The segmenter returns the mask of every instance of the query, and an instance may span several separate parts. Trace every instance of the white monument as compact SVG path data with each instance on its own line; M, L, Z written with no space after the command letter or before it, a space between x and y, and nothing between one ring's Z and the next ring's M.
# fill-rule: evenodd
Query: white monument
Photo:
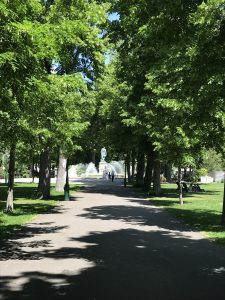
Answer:
M107 179L108 177L107 164L105 160L106 156L107 156L107 152L105 147L104 146L101 150L101 159L99 165L99 174L103 176L103 178Z

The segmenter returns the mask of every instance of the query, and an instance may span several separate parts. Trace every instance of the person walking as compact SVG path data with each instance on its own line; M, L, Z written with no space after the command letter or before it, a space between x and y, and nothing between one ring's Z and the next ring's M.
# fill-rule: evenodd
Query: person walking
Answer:
M113 171L112 169L111 175L112 183L114 181L115 173L114 169Z

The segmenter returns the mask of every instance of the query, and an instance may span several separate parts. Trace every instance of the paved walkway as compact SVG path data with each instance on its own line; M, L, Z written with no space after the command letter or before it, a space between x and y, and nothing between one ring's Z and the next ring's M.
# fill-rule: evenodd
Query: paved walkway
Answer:
M73 201L63 201L50 213L41 216L36 219L3 243L0 266L2 289L1 293L2 299L41 299L112 300L136 300L177 299L181 300L202 299L206 300L225 299L225 248L208 241L201 234L192 231L186 226L170 216L164 211L151 205L145 200L138 197L131 190L121 187L119 181L114 182L89 180L87 188L76 194Z

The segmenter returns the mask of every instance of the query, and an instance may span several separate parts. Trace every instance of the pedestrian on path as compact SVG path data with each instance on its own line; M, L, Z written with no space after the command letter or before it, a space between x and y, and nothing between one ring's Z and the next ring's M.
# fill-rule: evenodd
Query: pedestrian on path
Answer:
M114 181L115 173L115 171L113 169L111 173L112 183Z

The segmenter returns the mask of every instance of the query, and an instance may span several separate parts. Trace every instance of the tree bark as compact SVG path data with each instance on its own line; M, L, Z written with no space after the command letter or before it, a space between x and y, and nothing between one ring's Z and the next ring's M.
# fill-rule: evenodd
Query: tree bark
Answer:
M160 165L159 154L156 152L154 152L154 160L153 164L154 168L153 177L153 190L156 196L159 196L161 193L160 175Z
M165 170L164 174L166 179L166 182L170 183L172 181L171 176L172 175L171 172L172 174L171 165L166 164L165 166Z
M69 191L69 166L68 161L67 159L66 166L66 182L64 188L64 200L68 200L66 201L70 200Z
M45 148L47 149L43 151L40 156L40 161L39 180L37 195L37 198L42 199L49 199L50 197L50 173L51 167L50 152L49 148Z
M130 160L129 155L126 159L127 174L128 182L131 182L131 178L130 165Z
M185 166L184 171L184 178L186 178L187 174L187 168Z
M57 174L56 185L56 191L58 192L62 192L64 191L64 187L66 182L66 172L67 160L64 156L61 150L60 151L59 158L59 162Z
M32 183L34 183L34 158L32 158L32 162L30 166L30 176L32 179Z
M137 160L137 169L136 182L137 186L143 186L143 181L145 166L145 160L144 153L139 153Z
M225 225L225 173L224 176L224 185L223 200L223 207L221 220L221 224L224 225Z
M16 148L16 144L12 144L11 146L10 153L9 162L8 179L8 193L6 206L6 210L9 212L13 211L14 208L13 203L13 191L14 185L15 167L15 158Z
M151 188L153 177L153 171L154 153L151 145L149 145L147 149L147 163L145 173L144 181L144 185L143 187L144 191L148 192L152 189Z
M178 183L179 197L179 201L182 206L183 204L183 197L182 190L181 175L181 168L179 165L178 170Z
M92 152L92 161L94 164L95 166L96 164L96 149L93 149Z
M132 171L131 170L132 174L131 177L132 175L132 182L134 182L135 167L135 156L133 152L132 154L132 167L131 165Z

